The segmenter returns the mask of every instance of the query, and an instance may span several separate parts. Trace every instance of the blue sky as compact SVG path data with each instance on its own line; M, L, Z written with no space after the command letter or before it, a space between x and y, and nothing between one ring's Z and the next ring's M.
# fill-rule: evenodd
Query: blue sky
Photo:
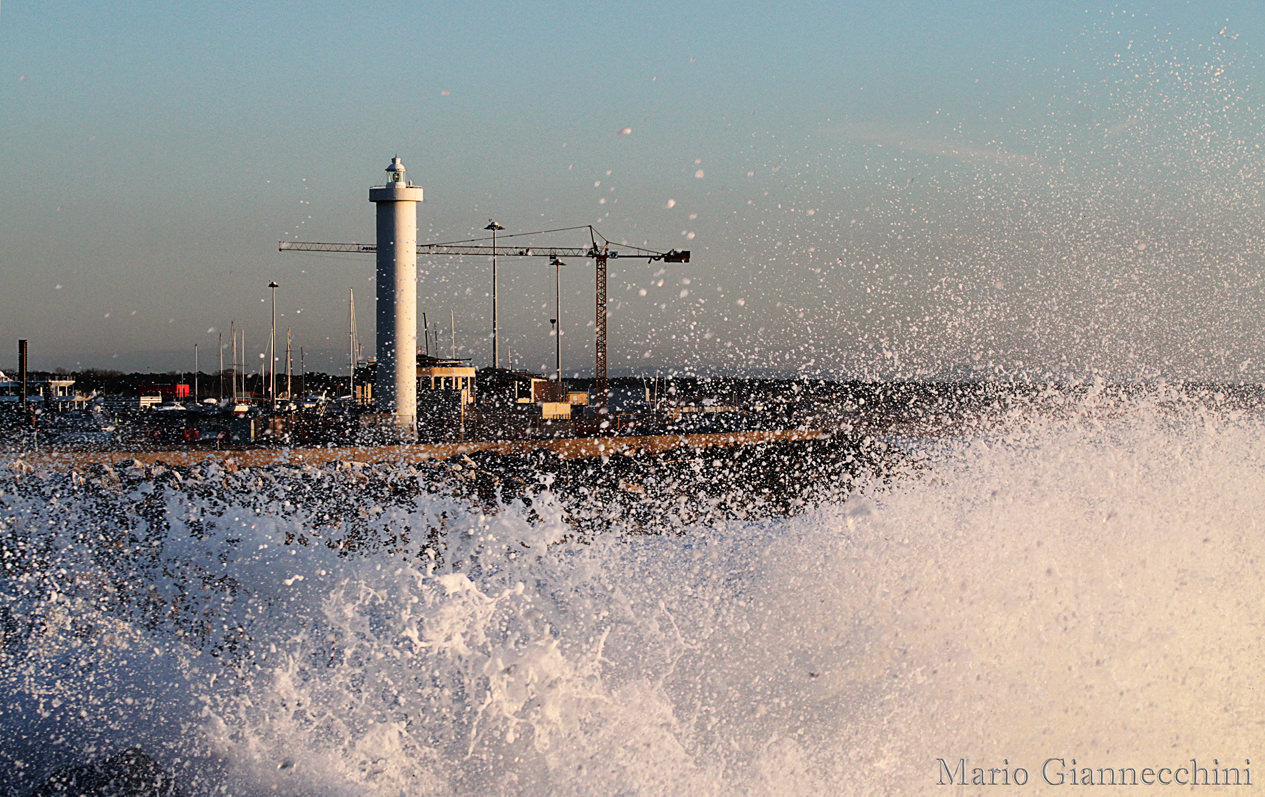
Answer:
M470 239L493 216L511 233L592 224L614 241L694 252L688 267L624 261L611 270L611 371L774 372L883 377L965 373L1265 378L1265 341L1260 334L1261 67L1265 14L1254 4L797 3L591 3L379 4L338 8L299 4L5 3L0 18L0 340L13 351L28 337L34 368L190 369L197 343L204 368L214 367L218 333L242 325L255 355L268 334L267 282L277 280L279 326L290 327L311 368L343 369L348 289L355 289L361 337L372 341L372 260L277 253L277 239L371 241L374 215L366 192L397 153L426 192L418 235L423 240ZM476 258L431 258L420 262L419 306L448 333L451 311L461 352L485 364L489 265ZM543 369L551 360L552 282L544 261L520 260L502 268L502 344L522 367ZM564 370L588 375L592 366L592 274L588 263L570 264L564 288Z

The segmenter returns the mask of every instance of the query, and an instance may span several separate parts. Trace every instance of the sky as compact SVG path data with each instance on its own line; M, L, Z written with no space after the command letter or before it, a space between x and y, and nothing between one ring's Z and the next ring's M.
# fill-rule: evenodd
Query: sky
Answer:
M264 357L275 279L278 330L290 329L298 368L346 370L349 292L354 292L359 337L373 354L373 257L277 252L278 240L373 242L375 216L366 196L396 154L427 195L419 210L419 241L477 239L492 217L511 235L589 225L611 240L657 250L690 249L689 265L612 260L609 282L610 373L775 374L879 379L959 377L1265 380L1261 133L1265 9L1254 3L799 2L485 3L257 4L81 3L7 2L0 11L0 316L0 371L15 367L18 338L29 339L32 369L193 370L214 371L231 329L245 329L248 363ZM448 351L489 364L490 264L485 257L421 257L418 304ZM544 259L501 260L500 346L514 366L544 372L552 365L553 273ZM562 272L563 370L568 376L592 375L594 302L592 261L570 261ZM584 245L584 232L519 238L533 244Z

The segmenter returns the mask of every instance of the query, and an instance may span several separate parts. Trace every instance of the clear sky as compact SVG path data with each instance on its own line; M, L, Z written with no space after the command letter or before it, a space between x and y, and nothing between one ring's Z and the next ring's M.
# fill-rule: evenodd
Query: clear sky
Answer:
M613 260L610 278L610 372L770 372L887 377L980 372L1265 380L1262 213L1265 10L1259 3L743 2L248 4L14 2L0 10L0 345L0 370L16 363L16 339L29 338L33 368L192 369L195 343L205 371L216 367L218 336L235 322L257 360L268 333L268 281L277 280L278 327L289 327L311 370L345 368L348 290L355 289L360 337L373 341L373 258L277 253L276 240L373 241L373 210L366 193L397 153L426 193L418 239L441 242L476 237L491 217L512 233L592 224L610 239L657 249L690 248L689 266ZM490 264L480 258L422 258L418 308L440 327L446 350L454 315L458 353L486 365ZM552 272L543 260L502 261L502 346L519 366L543 370L551 363ZM564 371L592 374L592 262L574 261L563 274ZM583 238L556 236L536 241L580 246Z

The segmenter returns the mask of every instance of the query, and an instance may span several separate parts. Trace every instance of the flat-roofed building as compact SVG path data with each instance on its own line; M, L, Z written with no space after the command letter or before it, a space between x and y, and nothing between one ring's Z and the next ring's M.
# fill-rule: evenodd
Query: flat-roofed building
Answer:
M434 439L463 439L468 407L474 403L476 370L468 360L437 358L419 354L417 364L418 385L417 394L417 412L419 435Z

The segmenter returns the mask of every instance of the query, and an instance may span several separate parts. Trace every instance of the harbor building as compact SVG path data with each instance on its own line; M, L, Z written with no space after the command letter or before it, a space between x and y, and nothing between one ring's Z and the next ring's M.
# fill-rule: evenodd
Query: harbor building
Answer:
M417 393L417 411L419 435L435 439L464 439L468 416L476 397L476 370L469 360L437 358L420 353L417 357L418 388Z

